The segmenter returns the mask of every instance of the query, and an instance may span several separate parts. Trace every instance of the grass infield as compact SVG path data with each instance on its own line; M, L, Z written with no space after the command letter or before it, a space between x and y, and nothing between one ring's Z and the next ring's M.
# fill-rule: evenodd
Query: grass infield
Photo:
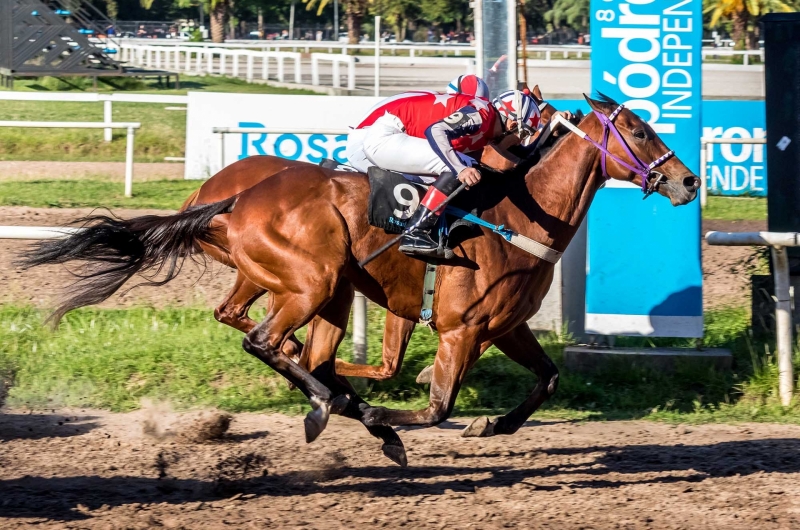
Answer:
M55 333L41 326L44 313L32 308L0 305L0 374L14 381L7 402L15 407L81 406L123 411L137 408L143 398L168 401L177 408L213 406L232 411L275 411L298 413L307 410L306 400L298 391L289 391L282 378L241 350L242 334L214 321L211 309L177 309L79 310L69 315ZM710 311L706 316L706 345L732 348L735 358L732 373L680 370L673 376L651 371L612 368L591 377L562 370L559 391L537 416L580 419L640 418L681 422L754 421L800 422L800 407L781 408L777 398L777 368L771 344L754 342L749 336L749 320L743 308ZM474 367L459 395L456 414L502 413L517 405L534 386L535 377L492 348ZM401 375L396 380L370 383L364 395L373 403L409 408L425 406L428 389L413 382L417 372L433 360L438 337L424 328L418 328L408 350ZM376 364L380 358L383 311L369 310L369 361ZM542 344L558 365L562 364L562 351L570 338L550 335L541 338ZM649 344L691 346L687 340L656 339ZM339 351L342 358L349 359L352 345L349 334ZM643 342L639 339L621 339L627 345ZM795 367L800 367L800 356L795 356Z

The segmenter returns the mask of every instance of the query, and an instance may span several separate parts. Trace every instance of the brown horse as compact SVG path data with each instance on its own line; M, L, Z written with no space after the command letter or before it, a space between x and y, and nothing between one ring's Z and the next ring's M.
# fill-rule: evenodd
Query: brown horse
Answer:
M227 230L231 261L250 282L272 293L266 319L247 333L242 347L283 375L308 396L314 409L306 418L306 438L312 441L324 428L330 411L360 420L374 435L383 439L385 454L402 465L406 460L402 443L389 425L432 425L447 419L464 378L480 354L481 344L492 340L513 360L536 373L539 382L521 405L493 422L481 418L468 428L467 435L512 434L557 388L558 372L525 323L537 311L552 279L553 264L530 255L489 233L463 240L457 250L458 260L441 267L433 318L439 337L428 407L415 412L367 406L334 370L335 347L311 341L307 369L291 361L280 349L290 335L317 316L344 334L354 287L397 316L411 320L419 313L424 264L394 251L386 252L363 269L356 264L390 237L366 223L367 179L362 175L337 173L309 166L287 169L247 190L237 197L163 217L149 216L128 220L96 219L87 230L65 239L42 242L28 257L28 265L81 260L98 265L61 310L91 304L113 292L136 272L167 267L171 274L181 259L212 239L214 216L232 211ZM613 101L588 100L594 111L580 122L580 133L591 138L603 138L603 121L614 115L620 137L610 136L607 165L598 148L574 134L560 141L522 178L507 178L482 185L482 217L491 223L503 224L559 252L564 251L584 217L606 174L610 178L632 181L669 198L674 206L694 200L700 180L676 158L665 160L666 147L649 126L629 110L621 111ZM656 173L650 164L642 174L630 169L631 154L636 160L661 164Z
M194 206L213 203L233 197L274 175L286 169L307 166L304 162L269 156L257 156L243 159L223 169L208 180L184 202L182 211ZM355 364L336 359L336 373L343 376L383 380L394 377L400 370L406 349L417 320L410 320L388 312L386 316L382 350L382 363L378 366ZM247 334L257 323L248 317L249 309L256 300L265 294L265 290L251 282L242 274L237 274L235 284L224 300L215 310L215 319ZM200 242L200 246L205 253L217 261L231 267L236 267L230 258L227 237L227 225L231 214L221 214L214 219L214 226L219 228L210 242ZM341 342L334 337L338 334L338 329L321 319L316 318L310 323L307 335L309 341L315 337L332 345ZM301 366L307 366L307 355L301 356L302 344L292 333L281 349L291 358L298 361ZM551 104L545 102L537 84L531 91L531 95L540 107L542 124L546 126L557 111ZM492 343L487 342L480 346L482 354ZM558 136L560 129L555 129L553 138Z

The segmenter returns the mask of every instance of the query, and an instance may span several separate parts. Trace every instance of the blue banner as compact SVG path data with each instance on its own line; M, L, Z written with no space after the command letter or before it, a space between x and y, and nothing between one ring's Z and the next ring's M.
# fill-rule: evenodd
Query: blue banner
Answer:
M766 196L767 190L765 145L743 144L739 145L709 144L707 148L707 187L710 195L737 195ZM763 101L704 101L703 106L703 138L766 138L765 105Z
M588 233L586 303L586 332L592 334L703 337L699 200L674 209L665 197L657 195L643 202L641 190L626 183L613 182L598 193L588 215ZM648 121L659 136L694 173L699 174L701 123L701 58L702 4L700 0L591 0L592 88L615 99Z

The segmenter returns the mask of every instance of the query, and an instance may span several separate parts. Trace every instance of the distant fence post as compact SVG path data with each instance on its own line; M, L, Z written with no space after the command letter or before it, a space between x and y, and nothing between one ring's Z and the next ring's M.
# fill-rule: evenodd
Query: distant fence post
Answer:
M109 96L103 101L104 107L104 122L109 123L113 122L112 115L112 102ZM107 127L104 131L104 141L108 142L112 142L112 129Z

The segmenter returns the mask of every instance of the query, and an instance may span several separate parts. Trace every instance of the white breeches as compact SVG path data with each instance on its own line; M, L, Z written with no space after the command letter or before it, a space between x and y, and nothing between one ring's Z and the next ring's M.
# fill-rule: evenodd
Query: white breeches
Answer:
M350 165L363 172L373 165L393 171L415 175L437 175L450 170L434 151L426 139L413 137L405 133L403 123L395 116L387 114L376 120L371 127L352 131L348 138L345 154ZM475 162L468 156L458 153L467 166Z

